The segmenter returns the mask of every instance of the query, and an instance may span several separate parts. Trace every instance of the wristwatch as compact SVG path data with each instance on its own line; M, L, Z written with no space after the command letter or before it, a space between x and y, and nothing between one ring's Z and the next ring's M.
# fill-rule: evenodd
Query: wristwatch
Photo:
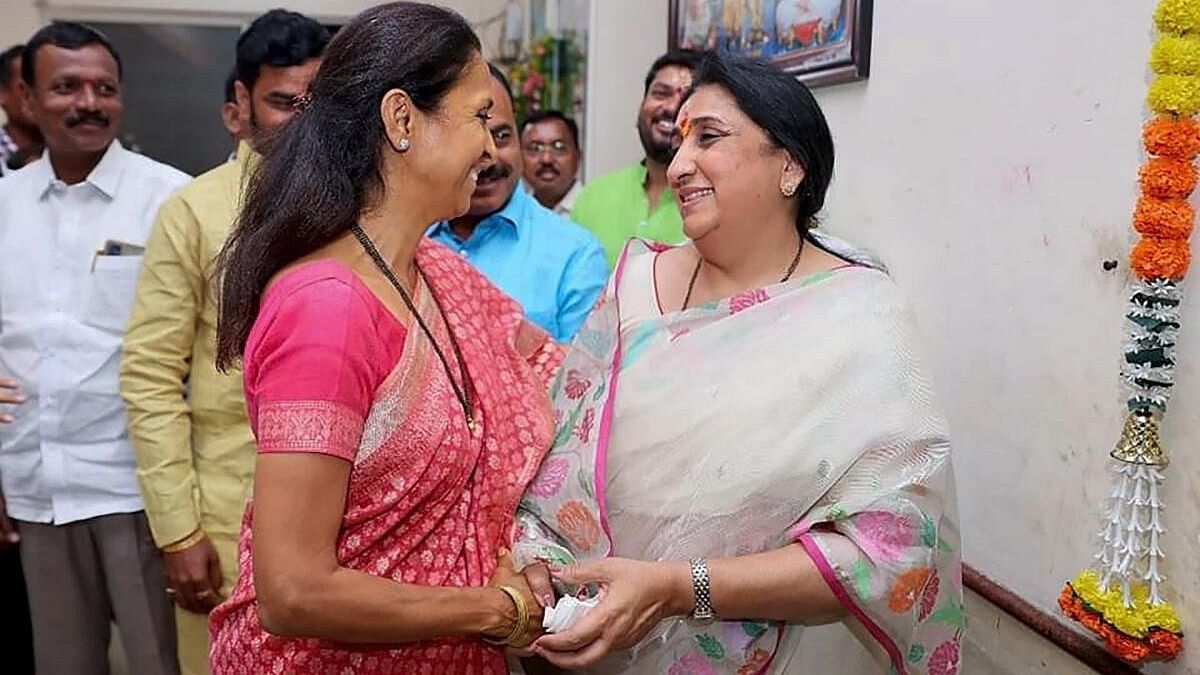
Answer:
M694 608L688 620L697 625L707 625L713 623L716 619L711 602L711 593L708 561L702 558L697 558L692 560L690 564L694 599Z

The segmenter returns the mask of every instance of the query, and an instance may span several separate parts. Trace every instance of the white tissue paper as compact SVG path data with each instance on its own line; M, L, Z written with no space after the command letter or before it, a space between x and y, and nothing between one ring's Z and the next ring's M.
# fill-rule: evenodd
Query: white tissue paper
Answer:
M543 627L548 633L555 633L565 631L584 616L599 603L599 598L592 598L580 600L572 596L563 596L556 603L554 607L549 607L544 610Z

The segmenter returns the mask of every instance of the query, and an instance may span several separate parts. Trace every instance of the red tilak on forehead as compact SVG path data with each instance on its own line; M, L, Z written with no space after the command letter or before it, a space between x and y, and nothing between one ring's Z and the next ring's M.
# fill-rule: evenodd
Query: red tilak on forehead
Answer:
M689 116L686 113L681 116L678 126L682 138L685 139L689 136L692 130L692 124Z

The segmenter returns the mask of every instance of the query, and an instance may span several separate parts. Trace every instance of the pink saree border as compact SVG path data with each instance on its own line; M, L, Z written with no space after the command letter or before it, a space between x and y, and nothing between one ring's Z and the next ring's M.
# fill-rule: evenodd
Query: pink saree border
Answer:
M607 453L622 357L622 343L619 321L620 313L619 288L632 242L631 240L624 248L614 273L612 284L612 296L618 319L614 351L610 366L612 374L610 380L608 394L602 411L598 435L596 457L594 469L597 504L601 526L608 540L609 544L605 557L612 557L614 546L607 512L606 487Z
M829 587L836 597L867 630L884 649L890 657L898 675L908 675L905 661L897 645L878 624L869 617L863 609L859 607L842 584L832 566L811 536L811 531L807 529L794 536L811 558Z

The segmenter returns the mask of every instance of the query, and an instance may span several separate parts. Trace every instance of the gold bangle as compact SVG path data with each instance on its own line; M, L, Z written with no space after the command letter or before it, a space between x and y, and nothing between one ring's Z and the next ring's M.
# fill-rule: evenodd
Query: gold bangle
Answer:
M523 596L513 587L502 585L497 588L506 594L513 602L517 611L517 618L512 630L506 638L499 640L486 637L482 638L485 643L495 646L513 646L516 642L527 630L530 617L528 606Z
M199 543L205 538L205 534L203 530L199 528L183 539L160 548L163 553L177 553L187 549Z

